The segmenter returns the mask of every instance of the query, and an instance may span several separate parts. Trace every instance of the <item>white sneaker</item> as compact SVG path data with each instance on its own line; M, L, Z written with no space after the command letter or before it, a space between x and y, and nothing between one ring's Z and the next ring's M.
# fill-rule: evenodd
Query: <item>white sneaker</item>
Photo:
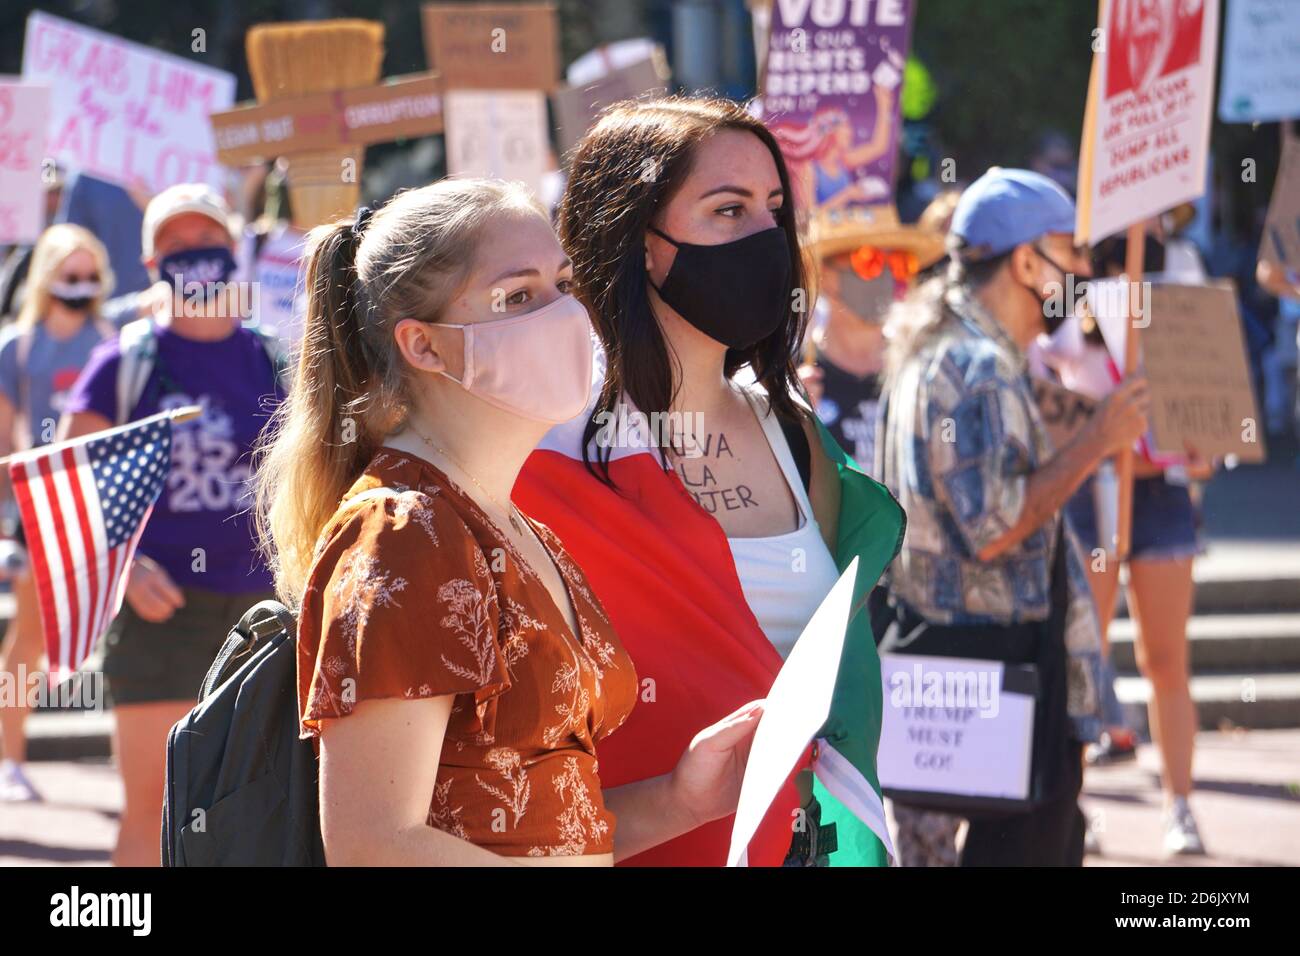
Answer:
M1191 855L1204 855L1206 851L1195 820L1185 797L1177 797L1166 812L1165 823L1164 849L1166 856Z
M21 802L37 802L41 801L41 796L28 779L23 772L21 764L9 759L0 761L0 802L16 803Z

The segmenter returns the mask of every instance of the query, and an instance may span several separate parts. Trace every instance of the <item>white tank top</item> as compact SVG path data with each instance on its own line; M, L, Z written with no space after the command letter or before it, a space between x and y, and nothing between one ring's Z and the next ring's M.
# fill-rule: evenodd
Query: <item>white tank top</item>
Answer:
M777 417L767 410L765 396L752 397L746 392L798 506L801 522L796 530L775 536L728 539L745 598L765 635L785 660L807 623L840 576L835 561L823 539L801 479Z

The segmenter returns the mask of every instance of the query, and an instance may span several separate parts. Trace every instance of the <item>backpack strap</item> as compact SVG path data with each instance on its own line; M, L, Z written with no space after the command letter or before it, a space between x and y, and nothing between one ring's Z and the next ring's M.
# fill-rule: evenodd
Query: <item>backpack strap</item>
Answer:
M120 354L116 386L116 425L126 424L135 405L139 401L157 360L157 340L155 324L152 318L144 317L128 323L119 332Z
M34 323L20 333L15 342L18 400L18 406L15 410L15 424L18 430L19 443L23 447L30 447L34 445L35 436L30 434L30 376L28 370L28 365L38 326Z

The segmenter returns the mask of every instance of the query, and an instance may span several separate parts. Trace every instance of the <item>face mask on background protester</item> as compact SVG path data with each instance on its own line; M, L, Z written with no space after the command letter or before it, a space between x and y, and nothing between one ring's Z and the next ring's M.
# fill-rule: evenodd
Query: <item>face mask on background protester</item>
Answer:
M529 419L556 425L571 420L585 408L591 391L593 350L589 316L584 306L571 295L565 295L548 305L527 314L473 324L438 324L443 327L463 330L464 340L463 376L458 380L445 370L439 372L479 398L501 409Z
M733 349L745 349L775 332L789 311L791 262L787 235L781 227L773 227L727 243L712 245L681 244L651 225L651 230L679 250L661 286L655 287L662 300L702 333Z
M92 303L102 293L102 284L97 280L83 280L75 282L68 282L61 280L50 282L49 291L50 296L58 301L68 308L77 311L83 311L89 309Z
M161 278L174 288L179 288L182 294L188 295L193 283L199 283L205 291L205 297L210 299L217 290L210 284L227 283L236 272L237 266L233 253L227 246L214 246L202 248L178 251L159 259L158 270Z
M1068 292L1073 291L1075 301L1067 302L1063 300L1058 304L1052 304L1052 294L1045 295L1031 285L1025 287L1043 303L1043 314L1047 336L1053 336L1068 317L1081 315L1086 306L1087 279L1081 276L1071 287L1070 274L1050 256L1034 245L1034 252L1042 259L1061 274L1061 296L1064 297Z

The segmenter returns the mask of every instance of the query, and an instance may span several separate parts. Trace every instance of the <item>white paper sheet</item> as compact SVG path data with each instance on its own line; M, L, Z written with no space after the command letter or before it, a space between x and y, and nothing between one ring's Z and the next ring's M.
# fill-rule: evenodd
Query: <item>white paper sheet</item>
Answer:
M763 715L754 736L741 789L728 856L728 866L746 866L748 844L797 761L829 715L851 608L858 563L856 557L823 601L803 631L777 677L763 705Z

